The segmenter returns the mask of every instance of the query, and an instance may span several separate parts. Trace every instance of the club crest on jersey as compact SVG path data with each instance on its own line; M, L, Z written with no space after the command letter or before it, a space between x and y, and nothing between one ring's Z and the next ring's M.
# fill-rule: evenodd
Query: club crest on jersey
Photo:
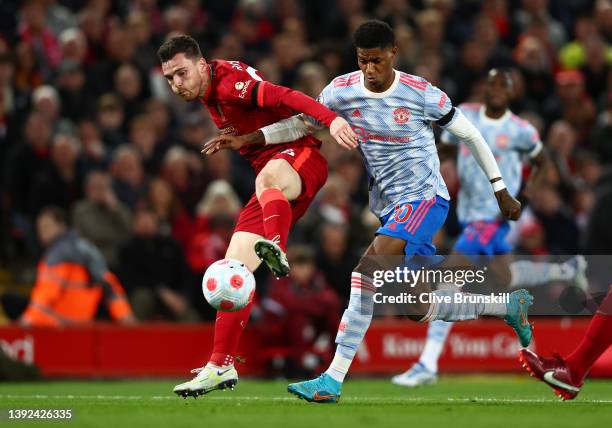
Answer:
M401 124L405 124L409 121L410 117L410 112L407 108L401 107L397 108L393 111L393 118L396 123Z
M247 93L247 90L252 82L251 78L245 82L236 82L235 87L236 90L241 91L239 95L238 94L239 97L244 99Z
M501 149L504 149L508 147L510 139L508 135L504 134L500 134L496 139L496 146Z

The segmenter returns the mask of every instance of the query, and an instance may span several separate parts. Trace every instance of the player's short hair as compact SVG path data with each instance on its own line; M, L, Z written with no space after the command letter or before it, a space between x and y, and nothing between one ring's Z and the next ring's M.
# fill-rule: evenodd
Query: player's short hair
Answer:
M512 87L514 82L512 76L512 74L510 70L506 68L493 68L488 72L487 79L491 79L497 75L502 75L506 80L508 87Z
M157 52L160 62L166 62L172 59L176 55L182 53L188 58L194 60L202 59L202 54L199 45L195 39L187 35L178 35L180 36L175 36L168 39L161 45Z
M56 224L60 224L65 226L69 226L68 216L65 210L57 206L49 205L51 206L46 206L42 208L38 215L39 218L45 216L49 216Z
M378 20L370 20L360 25L355 31L353 35L353 43L356 48L368 49L393 47L396 43L394 32L390 25L385 22Z

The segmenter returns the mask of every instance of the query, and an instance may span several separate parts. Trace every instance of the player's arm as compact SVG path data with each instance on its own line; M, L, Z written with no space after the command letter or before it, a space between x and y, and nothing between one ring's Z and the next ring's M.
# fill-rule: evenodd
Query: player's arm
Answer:
M540 146L540 150L534 155L530 157L531 172L528 180L526 184L526 191L527 195L531 195L545 183L549 168L551 164L551 160L547 152L543 146Z
M346 120L338 115L326 106L322 94L315 100L300 92L264 81L259 81L254 85L251 95L251 101L254 106L261 108L272 108L287 107L302 113L280 121L262 128L252 133L241 136L233 136L225 135L214 138L205 144L202 151L203 154L210 155L221 149L239 149L248 145L260 146L270 144L280 144L297 140L314 132L320 125L329 127L331 136L342 146L348 149L356 148L358 144L357 137Z
M491 184L500 209L505 218L511 220L517 220L521 212L521 204L508 192L501 175L498 165L490 148L478 130L474 126L463 114L460 110L453 107L449 112L436 122L459 139L468 147L478 164L489 180Z

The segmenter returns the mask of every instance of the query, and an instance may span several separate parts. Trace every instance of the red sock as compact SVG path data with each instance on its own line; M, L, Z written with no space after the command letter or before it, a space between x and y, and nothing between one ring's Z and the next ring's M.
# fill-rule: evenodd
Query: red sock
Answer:
M597 360L607 349L612 343L612 287L608 293L592 319L587 329L585 336L579 345L565 360L569 367L573 382L582 383L589 370Z
M259 202L262 208L265 238L276 242L285 250L292 219L292 212L290 203L279 189L271 188L262 192L259 198Z
M223 366L233 364L241 335L248 322L251 309L253 303L249 303L246 307L234 312L226 312L218 311L215 326L214 342L212 354L208 361L218 366Z

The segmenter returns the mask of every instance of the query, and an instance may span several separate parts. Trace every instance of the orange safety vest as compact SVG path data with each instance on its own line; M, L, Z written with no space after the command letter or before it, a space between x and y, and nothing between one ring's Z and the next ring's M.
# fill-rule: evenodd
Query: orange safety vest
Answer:
M102 255L93 245L84 240L75 232L71 231L56 239L48 249L38 266L36 282L32 291L29 304L21 319L29 325L44 326L56 326L85 323L93 320L100 302L104 300L113 319L119 320L133 313L126 298L123 288L115 275L108 271Z

